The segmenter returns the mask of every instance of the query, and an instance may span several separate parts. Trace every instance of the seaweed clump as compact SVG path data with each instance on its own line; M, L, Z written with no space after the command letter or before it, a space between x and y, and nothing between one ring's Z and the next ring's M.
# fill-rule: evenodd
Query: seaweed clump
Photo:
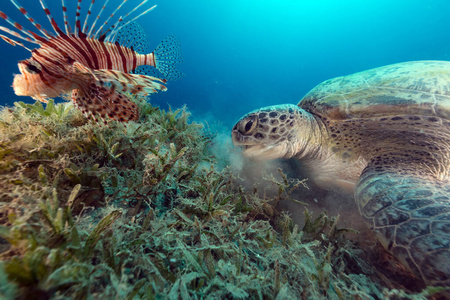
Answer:
M247 191L239 185L236 176L228 169L218 170L216 160L209 150L212 142L200 124L189 123L186 109L164 111L151 105L142 99L135 99L141 110L140 120L126 125L112 122L106 127L91 123L69 104L54 104L52 100L44 107L38 102L34 104L16 103L14 108L4 108L0 114L0 296L7 299L84 299L89 298L120 299L326 299L379 299L394 295L410 297L407 293L387 290L364 274L353 274L345 264L350 256L356 264L363 264L353 253L348 241L343 238L344 231L336 228L336 219L323 214L314 220L308 213L305 227L301 230L293 224L289 216L277 210L277 202L288 199L293 188L302 188L300 183L292 184L282 172L282 181L268 180L278 188L278 197L263 197L255 190ZM422 294L413 296L422 298L434 292L426 289Z

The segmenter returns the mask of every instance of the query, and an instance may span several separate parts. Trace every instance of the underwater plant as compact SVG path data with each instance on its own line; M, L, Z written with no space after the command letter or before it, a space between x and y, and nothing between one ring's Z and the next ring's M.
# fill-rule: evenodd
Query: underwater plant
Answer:
M248 190L241 186L239 177L228 168L221 169L209 146L213 142L200 124L190 123L187 108L166 111L153 106L143 99L130 96L140 108L139 122L124 124L111 122L108 127L90 123L72 105L50 102L45 108L38 102L31 104L19 103L0 112L0 281L0 295L7 299L37 297L56 299L116 298L125 299L286 299L291 298L326 299L381 299L395 295L406 298L424 299L436 291L430 289L418 294L412 294L397 286L397 290L389 288L366 261L362 251L345 236L357 233L338 227L337 219L324 213L315 218L308 212L304 228L295 225L287 213L278 210L280 201L291 201L293 190L304 189L304 182L290 179L280 169L278 174L266 176L266 187L278 190L273 197L258 188Z

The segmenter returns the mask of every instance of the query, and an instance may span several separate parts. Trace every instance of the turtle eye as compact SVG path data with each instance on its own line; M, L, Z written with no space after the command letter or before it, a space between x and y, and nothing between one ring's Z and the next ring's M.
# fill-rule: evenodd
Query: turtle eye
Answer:
M257 125L257 120L256 116L252 116L243 120L239 125L239 129L240 133L245 134L250 134L253 132Z

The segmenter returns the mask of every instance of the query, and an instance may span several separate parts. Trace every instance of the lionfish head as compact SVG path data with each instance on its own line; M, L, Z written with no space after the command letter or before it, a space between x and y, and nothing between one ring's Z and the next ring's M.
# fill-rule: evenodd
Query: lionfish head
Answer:
M40 73L42 72L42 68L40 64L34 60L31 59L27 60L19 61L18 66L21 74L15 75L13 83L13 87L16 95L21 96L28 96L33 95L38 88L39 84L35 84L40 82Z
M41 98L40 95L44 98L49 97L57 97L59 94L58 89L67 82L59 80L53 76L49 76L49 74L43 74L45 73L40 63L32 58L20 61L18 65L21 74L15 75L12 85L16 95L21 96L30 96L34 98Z

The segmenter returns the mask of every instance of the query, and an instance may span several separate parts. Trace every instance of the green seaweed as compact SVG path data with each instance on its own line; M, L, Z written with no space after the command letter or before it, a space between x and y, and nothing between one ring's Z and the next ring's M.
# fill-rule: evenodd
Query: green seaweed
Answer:
M56 104L51 100L47 105L18 103L13 108L4 108L0 114L0 236L4 241L0 243L0 297L25 299L38 295L44 298L61 299L288 299L379 299L392 296L418 298L429 297L441 290L429 288L418 294L384 286L369 269L363 274L355 274L346 266L349 262L368 266L345 236L356 232L338 227L338 218L322 213L316 219L305 210L306 221L303 229L293 223L288 213L278 210L281 201L295 201L293 191L306 188L304 181L291 179L280 170L278 174L265 176L266 187L278 190L272 198L257 187L248 189L241 186L237 176L231 169L219 167L229 163L217 159L211 151L211 134L206 134L202 124L190 123L187 108L162 110L139 98L133 98L141 112L139 121L126 124L111 122L105 126L88 122L79 111L66 104Z
M62 104L56 105L55 104L53 99L50 99L44 108L42 102L37 101L33 104L29 104L22 102L16 102L14 105L17 107L25 109L27 113L36 113L42 117L51 117L56 120L62 121L70 112L72 108L72 104L69 102L63 105Z

